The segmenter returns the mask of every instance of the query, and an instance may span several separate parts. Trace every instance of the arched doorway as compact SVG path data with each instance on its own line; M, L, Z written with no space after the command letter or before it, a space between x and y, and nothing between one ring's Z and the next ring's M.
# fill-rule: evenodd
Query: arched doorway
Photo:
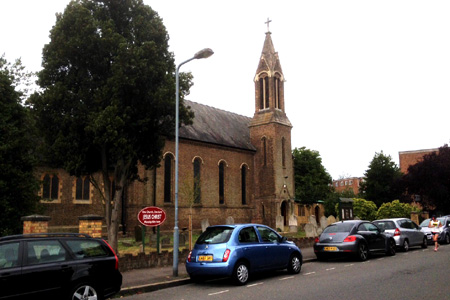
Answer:
M286 202L287 201L283 201L281 204L281 214L283 217L283 225L286 226L288 225L287 222L288 208Z
M319 217L320 209L318 205L316 205L315 210L315 216L317 224L320 225L320 219Z

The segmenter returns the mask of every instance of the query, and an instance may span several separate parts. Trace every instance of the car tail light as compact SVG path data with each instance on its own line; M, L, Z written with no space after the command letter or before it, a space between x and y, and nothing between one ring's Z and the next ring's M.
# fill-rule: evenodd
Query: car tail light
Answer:
M189 263L190 261L191 263L191 259L192 251L190 251L187 259Z
M106 240L103 239L103 240L112 252L114 254L115 258L115 270L118 270L119 264L118 258L114 250L113 249Z
M316 237L314 242L317 243L319 243L319 237Z
M356 239L356 236L350 235L346 237L343 241L344 242L352 242L356 241L357 237Z
M394 234L394 236L400 236L401 234L401 230L400 232L399 228L396 228Z
M224 251L223 260L221 261L226 262L227 262L229 258L231 251L230 249L226 249L225 253Z

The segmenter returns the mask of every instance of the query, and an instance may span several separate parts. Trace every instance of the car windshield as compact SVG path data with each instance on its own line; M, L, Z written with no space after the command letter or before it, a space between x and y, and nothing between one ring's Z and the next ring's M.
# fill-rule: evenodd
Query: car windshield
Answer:
M234 228L228 227L210 227L206 229L206 231L201 234L196 243L199 244L211 244L226 243L229 239Z
M430 219L427 219L423 221L420 225L420 226L425 227L427 227L429 225Z
M346 232L350 232L353 227L354 227L354 223L335 223L337 224L333 224L324 229L323 233L329 233Z

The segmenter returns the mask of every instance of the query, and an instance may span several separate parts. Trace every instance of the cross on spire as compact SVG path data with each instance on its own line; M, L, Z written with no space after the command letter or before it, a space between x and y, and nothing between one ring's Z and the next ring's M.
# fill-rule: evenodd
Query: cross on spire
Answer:
M269 23L273 21L268 18L266 19L268 20L264 23L267 24L267 32L269 33L270 32L269 27Z

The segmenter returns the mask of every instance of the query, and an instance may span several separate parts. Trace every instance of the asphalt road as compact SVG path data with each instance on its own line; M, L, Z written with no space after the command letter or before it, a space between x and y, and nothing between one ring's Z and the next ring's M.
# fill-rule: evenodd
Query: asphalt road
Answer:
M301 273L293 276L284 271L260 275L252 278L248 285L240 287L233 285L229 280L218 280L192 284L166 289L144 294L125 297L126 300L145 299L186 300L219 300L223 299L230 300L294 299L334 300L347 299L357 299L384 300L395 299L422 300L427 298L436 299L448 299L450 292L450 279L447 271L450 261L450 245L442 245L437 253L430 245L427 249L412 249L408 252L399 252L393 257L381 255L373 257L365 262L359 262L349 259L345 259L323 262L313 262L304 264Z

